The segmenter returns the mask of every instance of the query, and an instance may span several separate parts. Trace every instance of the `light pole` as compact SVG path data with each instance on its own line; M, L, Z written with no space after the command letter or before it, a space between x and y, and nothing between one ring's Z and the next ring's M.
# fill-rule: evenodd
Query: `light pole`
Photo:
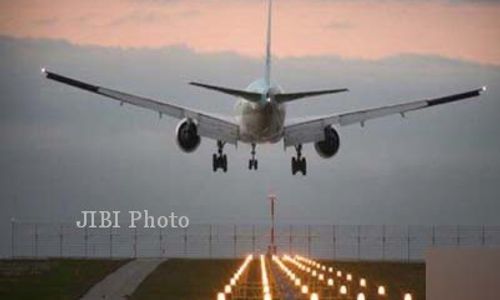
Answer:
M277 198L275 194L269 194L268 198L270 202L271 208L271 225L270 240L270 244L268 249L268 253L271 254L276 254L277 252L277 248L275 244L275 204L276 198Z

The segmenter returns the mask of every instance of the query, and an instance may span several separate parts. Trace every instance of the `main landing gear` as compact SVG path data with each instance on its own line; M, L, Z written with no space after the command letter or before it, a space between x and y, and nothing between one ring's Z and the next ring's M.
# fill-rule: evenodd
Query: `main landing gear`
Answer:
M255 159L256 150L255 152L256 144L254 143L251 144L252 148L251 154L252 156L250 160L249 159L249 164L248 166L249 170L253 170L251 169L257 170L258 168L258 161L259 160Z
M300 144L296 146L295 147L295 148L297 152L297 157L292 157L291 164L291 169L294 176L297 172L301 172L304 176L307 174L307 167L306 158L302 156L302 152L301 154L302 149L302 145Z
M218 152L217 154L213 153L213 172L216 172L219 168L223 170L225 172L227 172L227 158L226 154L223 154L223 148L225 144L223 141L217 141Z

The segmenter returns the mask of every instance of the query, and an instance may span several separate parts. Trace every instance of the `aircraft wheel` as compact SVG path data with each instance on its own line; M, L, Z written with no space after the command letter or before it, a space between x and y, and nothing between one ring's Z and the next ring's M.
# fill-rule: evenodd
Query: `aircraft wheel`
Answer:
M305 176L307 173L307 166L306 159L304 158L302 158L301 163L302 174Z
M292 175L295 175L297 171L297 161L295 157L292 157L291 161L291 165Z
M218 168L218 159L216 154L213 154L213 172L216 172Z
M249 164L248 166L249 170L253 170L251 169L257 170L258 166L258 161L255 159L251 159L249 160Z
M224 154L222 157L222 168L224 172L227 172L227 156Z
M254 170L257 170L258 168L258 160L254 160Z

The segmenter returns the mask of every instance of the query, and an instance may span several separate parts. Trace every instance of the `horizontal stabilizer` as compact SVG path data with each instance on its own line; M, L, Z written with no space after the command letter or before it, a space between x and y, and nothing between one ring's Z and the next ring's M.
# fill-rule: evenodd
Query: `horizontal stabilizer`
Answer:
M314 91L310 91L294 93L287 93L279 94L275 95L275 100L280 103L292 101L303 98L310 97L318 96L322 95L338 93L350 91L348 89L344 88L341 89L325 90Z
M242 90L238 90L234 89L211 85L195 82L191 82L188 84L195 86L204 88L227 94L238 97L240 97L252 102L258 102L262 99L262 94Z

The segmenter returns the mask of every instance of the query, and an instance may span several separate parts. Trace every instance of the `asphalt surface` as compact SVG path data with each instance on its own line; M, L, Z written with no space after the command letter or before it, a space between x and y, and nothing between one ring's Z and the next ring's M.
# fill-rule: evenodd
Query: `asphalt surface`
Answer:
M160 264L166 260L164 259L137 259L128 263L106 277L100 282L93 286L80 300L88 300L107 299L118 300L127 299L145 278L149 274Z

